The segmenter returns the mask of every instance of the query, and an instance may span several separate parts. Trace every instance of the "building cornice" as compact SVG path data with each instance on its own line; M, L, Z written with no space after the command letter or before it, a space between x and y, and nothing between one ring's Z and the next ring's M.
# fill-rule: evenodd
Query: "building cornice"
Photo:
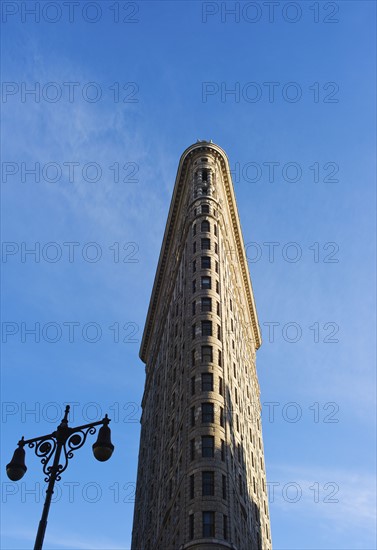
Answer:
M243 281L248 303L256 349L261 346L261 336L253 293L249 272L237 207L230 171L229 162L226 154L220 147L213 143L205 141L199 141L186 149L180 159L165 231L157 268L153 287L144 331L140 349L140 357L145 364L147 361L153 326L160 306L161 294L161 289L164 279L178 220L178 216L184 194L184 187L187 177L187 169L191 155L197 151L215 152L221 166L226 195L232 223Z

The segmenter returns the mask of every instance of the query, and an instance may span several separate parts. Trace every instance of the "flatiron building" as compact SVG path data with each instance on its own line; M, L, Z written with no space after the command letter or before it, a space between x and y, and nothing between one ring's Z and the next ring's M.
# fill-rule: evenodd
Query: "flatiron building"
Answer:
M256 351L261 344L261 337L228 160L224 151L212 142L199 141L185 150L180 160L139 355L146 366L146 383L142 401L141 434L132 540L132 550L271 550L271 540L265 468L260 415L260 393L255 363Z

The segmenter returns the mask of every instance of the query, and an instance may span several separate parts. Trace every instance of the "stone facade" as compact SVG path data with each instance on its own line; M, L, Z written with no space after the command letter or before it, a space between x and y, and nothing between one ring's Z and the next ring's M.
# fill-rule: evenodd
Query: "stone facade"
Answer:
M271 550L271 542L268 504L260 415L260 393L255 364L256 349L262 344L227 156L223 150L212 142L200 141L188 148L181 157L159 260L139 357L146 363L146 384L142 402L141 435L132 543L132 550L223 550Z

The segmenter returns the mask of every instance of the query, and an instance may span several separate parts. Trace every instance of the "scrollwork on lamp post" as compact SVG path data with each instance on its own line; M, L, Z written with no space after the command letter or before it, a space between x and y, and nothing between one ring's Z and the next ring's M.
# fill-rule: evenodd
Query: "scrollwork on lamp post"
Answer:
M66 469L69 461L74 455L74 451L78 450L85 444L88 434L92 435L96 434L96 426L102 425L99 431L97 440L92 447L95 458L102 462L108 460L112 455L114 448L111 442L111 433L108 425L110 420L106 414L102 420L72 428L68 426L69 405L66 406L64 417L56 431L50 434L26 440L22 437L10 463L6 467L8 477L13 481L21 480L27 469L25 462L25 446L33 448L37 457L41 458L45 480L48 484L42 515L39 525L35 543L34 550L41 550L47 525L47 520L55 483L61 479L61 475ZM59 462L63 453L62 463Z

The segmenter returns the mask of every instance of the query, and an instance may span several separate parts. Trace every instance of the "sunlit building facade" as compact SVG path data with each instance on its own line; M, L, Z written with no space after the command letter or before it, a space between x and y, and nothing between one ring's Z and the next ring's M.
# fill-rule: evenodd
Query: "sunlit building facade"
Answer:
M146 382L142 403L141 434L132 542L132 550L255 550L271 550L271 539L263 445L260 418L260 393L255 363L256 351L262 342L228 161L225 151L211 142L199 141L183 152L179 165L139 355L146 366Z

